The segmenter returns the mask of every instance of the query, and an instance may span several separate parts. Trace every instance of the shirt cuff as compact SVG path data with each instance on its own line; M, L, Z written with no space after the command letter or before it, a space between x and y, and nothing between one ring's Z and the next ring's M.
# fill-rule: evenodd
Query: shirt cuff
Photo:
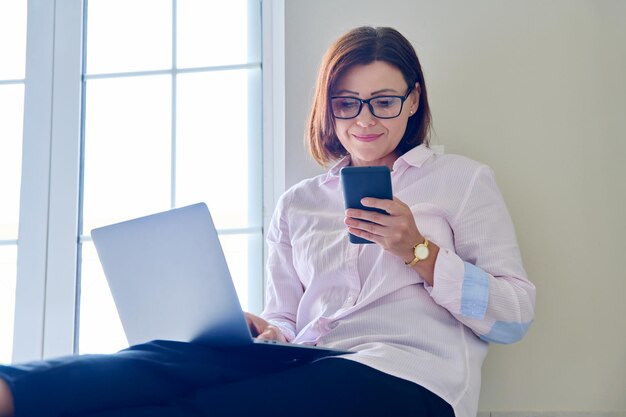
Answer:
M287 342L291 342L295 337L295 332L288 327L285 323L279 321L273 320L268 320L268 323L278 328L281 332L287 341Z
M484 319L487 308L489 295L489 277L486 272L472 264L464 262L465 269L463 283L461 303L461 314L466 317L478 319Z
M432 298L440 305L454 313L472 318L483 319L487 309L489 293L489 277L483 270L469 263L464 262L458 255L448 249L441 248L437 257L434 274L434 287L427 287Z
M429 291L432 298L439 304L451 311L460 311L460 299L462 291L464 271L464 264L458 255L448 249L440 248L435 264L434 271L434 286L425 285Z

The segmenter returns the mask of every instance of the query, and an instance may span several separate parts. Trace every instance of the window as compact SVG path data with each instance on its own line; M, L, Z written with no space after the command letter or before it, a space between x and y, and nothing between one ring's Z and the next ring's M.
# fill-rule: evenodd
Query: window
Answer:
M13 336L16 276L19 206L23 112L25 65L26 23L26 0L0 2L0 56L2 60L0 67L0 198L1 202L0 207L0 363L7 363L11 361Z
M217 227L222 230L222 241L243 306L248 307L248 278L261 280L262 224L261 202L260 89L261 85L260 44L260 12L258 2L234 1L222 3L217 14L214 3L195 0L114 0L89 0L87 4L84 88L84 153L82 185L79 352L114 351L127 345L89 235L92 228L170 208L205 201L209 207ZM136 30L140 20L142 30Z
M263 202L262 141L261 0L240 0L216 3L199 0L86 0L82 2L50 2L46 0L28 0L28 52L25 63L29 74L24 95L24 144L20 242L17 272L14 360L19 361L79 352L110 352L127 344L90 236L91 228L204 200L212 212L243 307L256 312L262 308L262 258ZM15 236L5 246L15 248Z

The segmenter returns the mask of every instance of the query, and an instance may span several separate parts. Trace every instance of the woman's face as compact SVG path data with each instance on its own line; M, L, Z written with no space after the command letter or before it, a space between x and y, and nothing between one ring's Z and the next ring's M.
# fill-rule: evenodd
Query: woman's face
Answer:
M409 117L416 112L419 101L419 83L414 88L403 105L399 117L388 119L381 119L374 116L367 105L363 103L361 111L357 117L350 119L341 119L335 118L335 130L340 142L351 156L352 166L364 166L385 165L391 168L398 156L394 152L405 132ZM400 70L394 66L382 61L375 61L371 64L354 66L338 82L335 90L331 92L331 96L341 96L365 99L381 96L405 96L409 88Z

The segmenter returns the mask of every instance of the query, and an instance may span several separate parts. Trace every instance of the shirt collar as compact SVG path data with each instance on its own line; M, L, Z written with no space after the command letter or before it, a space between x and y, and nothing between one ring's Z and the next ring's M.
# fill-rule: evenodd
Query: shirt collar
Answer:
M342 168L349 165L351 161L350 157L351 156L347 155L342 158L334 165L330 169L321 183L324 184L330 181L337 180L339 177L339 173Z
M402 155L394 162L394 171L404 165L408 165L417 167L421 167L435 152L425 144L421 144Z
M395 171L403 171L410 166L421 167L435 152L424 144L421 144L402 155L394 162L393 169ZM342 158L334 165L331 167L322 182L322 184L338 179L341 168L349 165L351 160L349 155L347 155Z

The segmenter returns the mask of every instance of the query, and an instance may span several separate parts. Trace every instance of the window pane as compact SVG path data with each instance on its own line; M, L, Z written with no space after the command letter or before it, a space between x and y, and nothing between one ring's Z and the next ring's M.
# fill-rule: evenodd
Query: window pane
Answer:
M248 158L248 72L253 70L198 73L180 75L178 80L177 163L177 174L176 201L180 206L201 201L207 202L217 228L237 228L250 226L248 218L249 205L248 196L249 163Z
M87 74L116 72L139 71L171 68L172 54L171 47L172 31L172 0L89 0L88 4L87 21Z
M25 56L26 34L26 0L5 0L0 2L0 55L2 64L0 66L0 80L5 79L21 79L25 78Z
M12 240L17 239L18 232L19 202L21 167L24 86L20 84L15 85L0 85L0 205L0 240Z
M171 76L136 77L89 80L86 85L85 147L83 195L83 233L88 234L92 228L170 208L171 156ZM128 346L95 250L89 241L82 245L79 347L80 353L95 352L110 352Z
M83 198L83 233L89 233L92 228L170 208L171 155L171 79L168 75L89 80L86 87L85 147Z
M16 245L9 245L5 246L0 246L0 363L11 363L14 319L15 298L16 276L17 252Z
M204 0L177 0L177 25L178 29L177 44L177 64L178 68L242 64L252 61L259 61L259 57L249 57L249 50L256 52L257 48L251 48L248 44L249 40L248 19L248 0L233 0L221 2L217 11L215 3ZM255 36L256 40L260 41L260 36Z
M128 347L128 343L100 263L92 242L83 242L82 246L80 310L80 328L79 337L80 353L111 353Z
M24 90L23 83L14 84L15 80L25 79L26 12L27 0L12 0L10 1L0 1L0 81L9 80L10 84L0 84L0 363L10 363L12 354L15 301L17 245L10 243L17 240L18 233L21 168Z
M235 287L241 304L243 309L247 311L248 299L248 262L249 247L248 243L249 235L221 235L220 240Z

